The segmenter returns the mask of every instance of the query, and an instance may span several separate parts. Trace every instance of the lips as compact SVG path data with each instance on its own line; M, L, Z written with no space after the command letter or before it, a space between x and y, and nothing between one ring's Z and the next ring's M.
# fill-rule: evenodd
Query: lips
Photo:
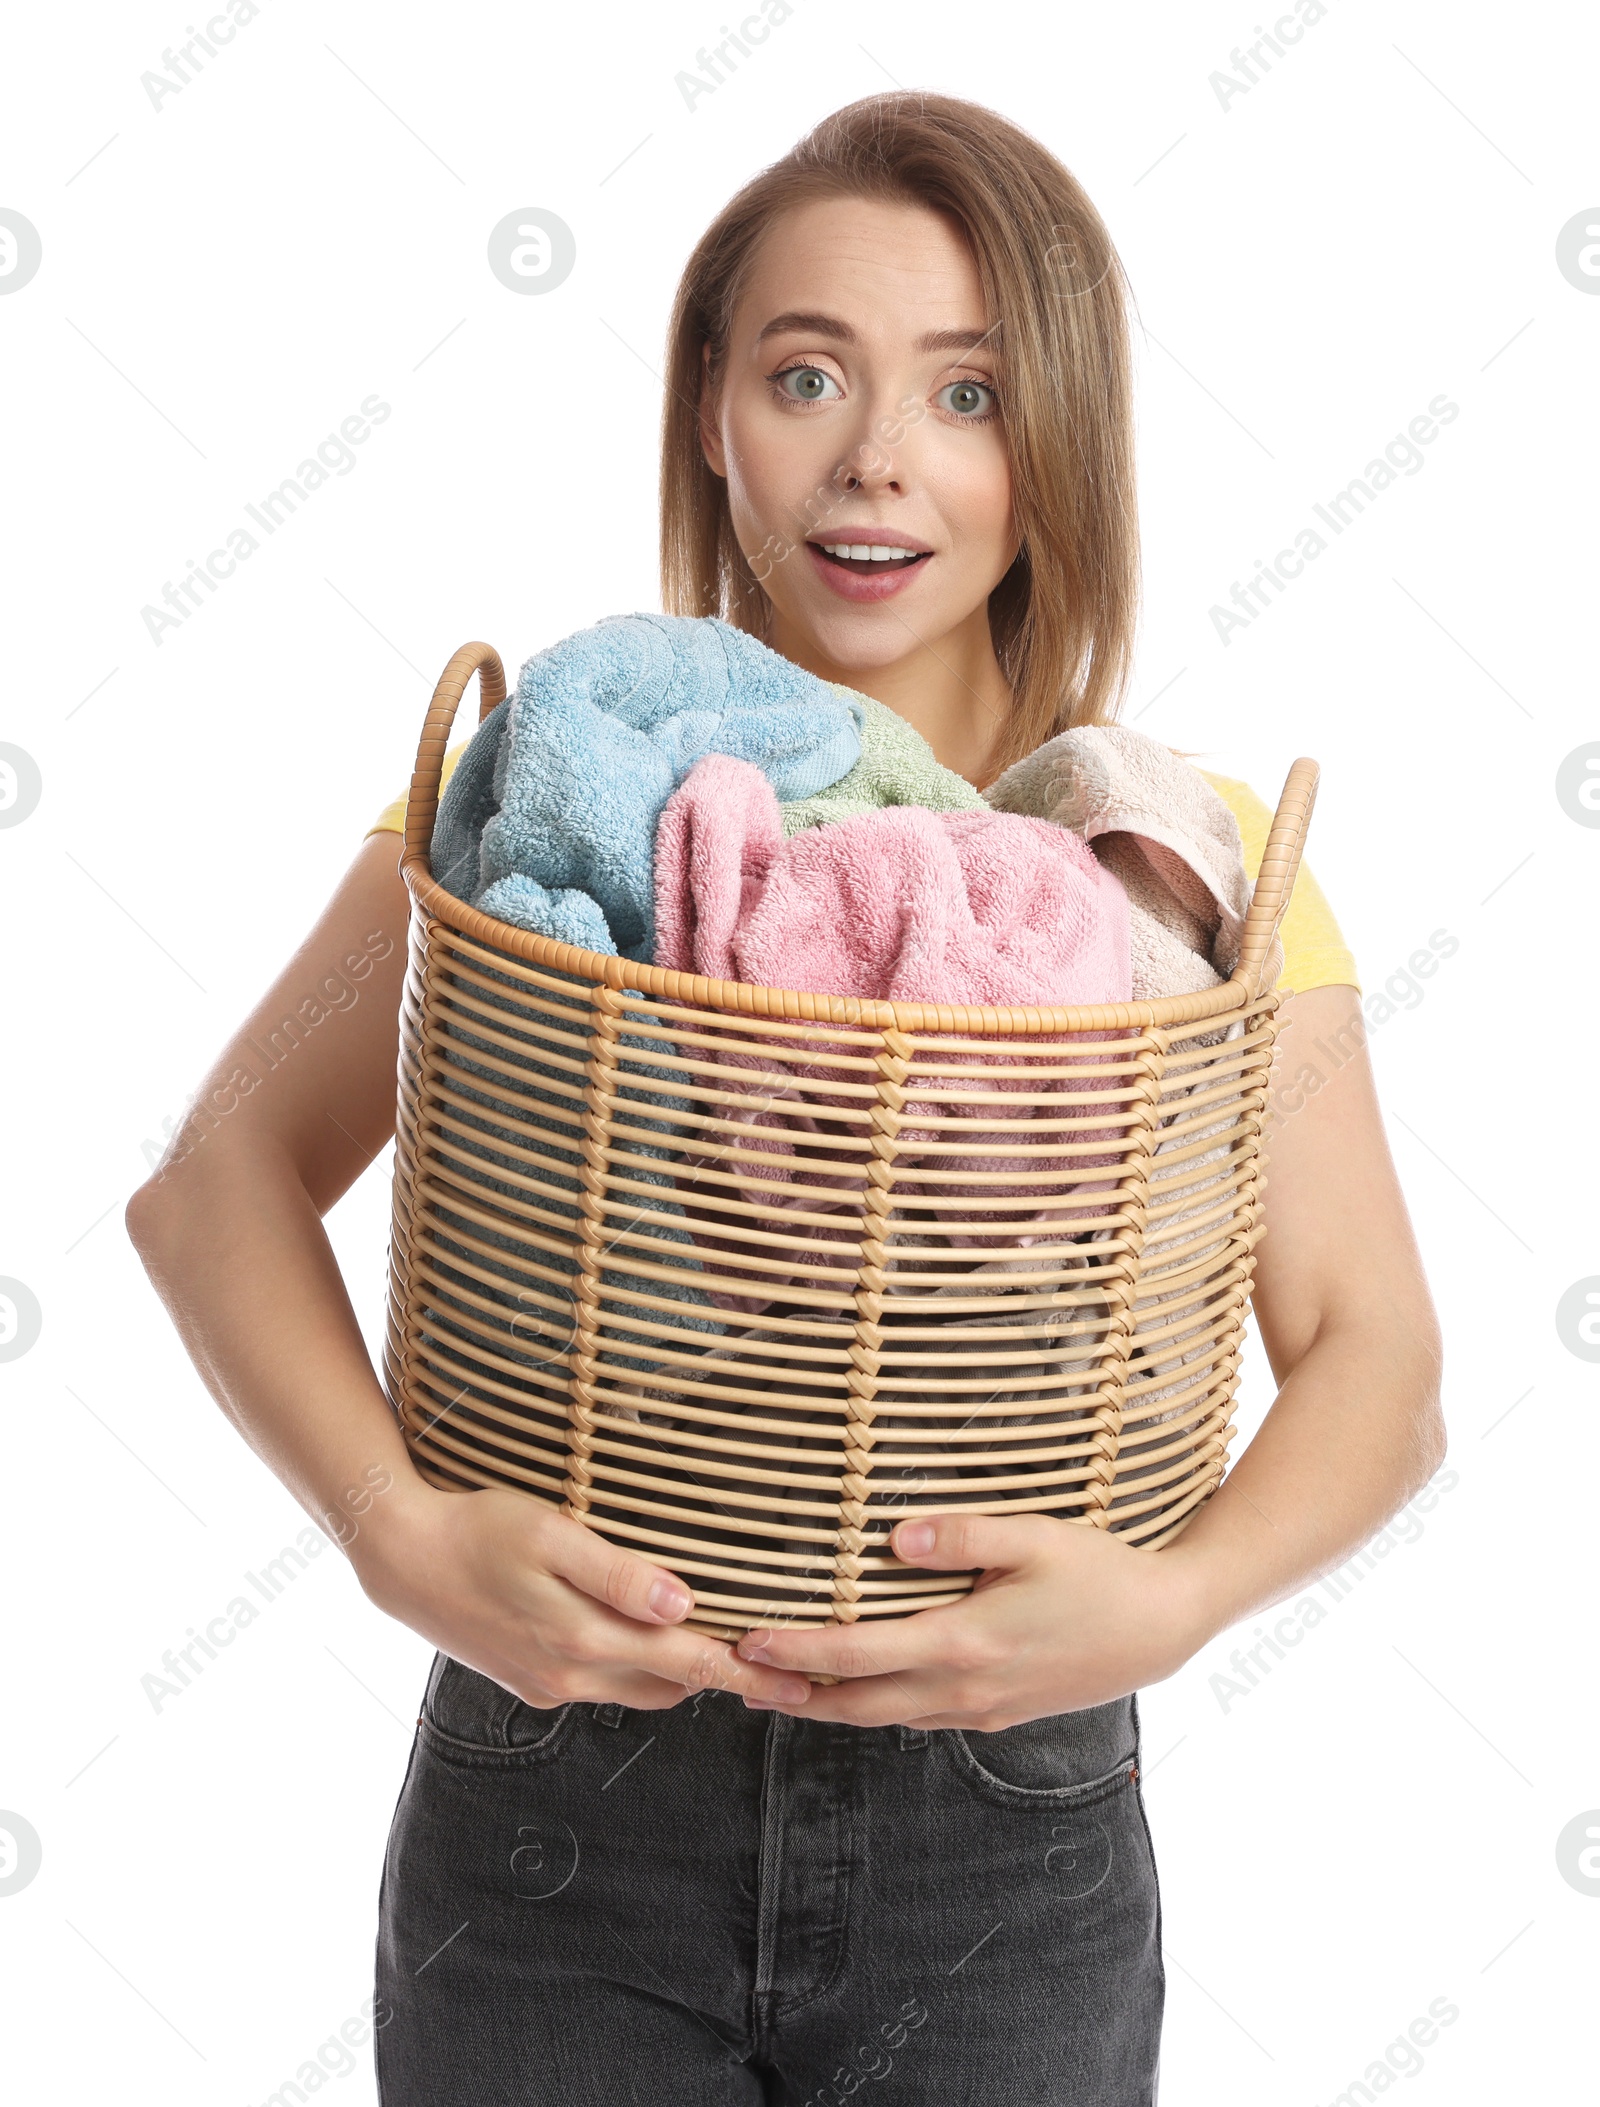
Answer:
M931 560L932 552L895 531L873 530L870 535L840 534L826 542L820 540L806 542L807 553L820 578L839 596L856 601L879 601L897 594Z

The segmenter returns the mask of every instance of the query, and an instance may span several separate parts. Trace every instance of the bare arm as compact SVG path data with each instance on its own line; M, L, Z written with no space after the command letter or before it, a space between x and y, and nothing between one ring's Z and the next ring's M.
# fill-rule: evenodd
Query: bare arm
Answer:
M1219 1490L1174 1546L1193 1573L1209 1625L1217 1631L1271 1604L1343 1561L1417 1491L1444 1458L1445 1434L1440 1401L1441 1342L1437 1318L1381 1121L1357 991L1346 986L1310 990L1287 1003L1277 1049L1274 1106L1267 1133L1266 1235L1258 1248L1253 1309L1280 1390L1265 1421ZM1326 1069L1311 1048L1314 1041L1352 1051L1314 1093L1296 1085L1303 1068Z
M1107 1701L1171 1674L1217 1633L1340 1564L1417 1490L1444 1456L1438 1325L1378 1111L1356 990L1333 986L1299 995L1285 1009L1275 1069L1277 1115L1269 1125L1266 1233L1258 1249L1254 1309L1280 1391L1253 1442L1185 1532L1154 1556L1098 1531L1039 1517L946 1516L896 1525L893 1548L905 1562L943 1571L983 1568L972 1594L959 1604L864 1629L748 1635L739 1648L750 1657L853 1679L811 1695L803 1713L871 1725L900 1720L984 1730ZM1353 1050L1315 1095L1292 1087L1313 1039Z
M392 1137L409 897L398 872L399 838L388 832L368 838L310 935L214 1063L159 1168L128 1203L127 1229L205 1384L247 1441L346 1552L370 1598L434 1643L538 1706L578 1698L660 1708L708 1683L770 1695L794 1681L743 1663L728 1646L676 1627L689 1597L668 1570L617 1548L542 1502L510 1491L441 1492L416 1473L374 1370L321 1219Z

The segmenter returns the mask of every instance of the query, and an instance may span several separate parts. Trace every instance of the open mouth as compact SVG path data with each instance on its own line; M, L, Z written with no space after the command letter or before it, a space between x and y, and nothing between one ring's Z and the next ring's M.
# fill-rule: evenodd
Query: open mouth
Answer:
M847 542L828 544L814 542L810 545L832 565L855 574L867 576L888 575L913 568L928 559L932 552L881 543Z

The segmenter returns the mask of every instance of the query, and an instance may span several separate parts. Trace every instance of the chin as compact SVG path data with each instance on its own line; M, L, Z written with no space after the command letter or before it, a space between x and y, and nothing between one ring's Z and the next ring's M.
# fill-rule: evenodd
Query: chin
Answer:
M943 606L918 605L919 596L913 593L880 603L847 603L830 596L804 595L776 611L788 632L807 638L809 646L835 667L870 672L892 666L924 643L934 643L962 618Z
M816 648L832 665L873 672L898 662L926 636L942 633L942 625L928 625L891 605L876 608L807 610L789 618L791 627L810 637Z

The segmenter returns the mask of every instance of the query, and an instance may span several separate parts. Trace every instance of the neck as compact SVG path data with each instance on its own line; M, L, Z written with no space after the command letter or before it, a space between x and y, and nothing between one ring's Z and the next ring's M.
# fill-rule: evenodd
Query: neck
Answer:
M912 639L912 648L902 657L871 667L834 662L775 609L769 641L773 649L818 677L872 697L895 711L924 737L939 762L981 788L1012 708L1012 693L995 653L985 603L962 623L933 642Z

